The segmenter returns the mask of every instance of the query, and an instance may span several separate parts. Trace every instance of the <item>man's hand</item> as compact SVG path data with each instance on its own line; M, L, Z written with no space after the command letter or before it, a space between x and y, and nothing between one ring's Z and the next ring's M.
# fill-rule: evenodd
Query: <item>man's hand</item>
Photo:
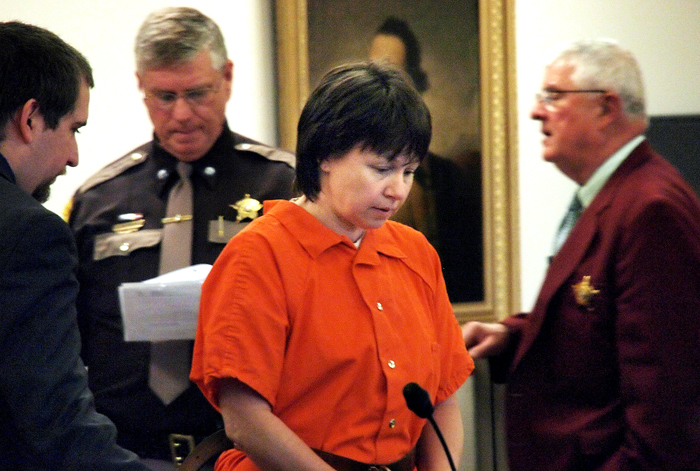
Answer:
M463 339L470 355L475 359L496 355L502 352L508 344L509 332L505 325L498 323L487 323L472 321L465 324L462 328Z

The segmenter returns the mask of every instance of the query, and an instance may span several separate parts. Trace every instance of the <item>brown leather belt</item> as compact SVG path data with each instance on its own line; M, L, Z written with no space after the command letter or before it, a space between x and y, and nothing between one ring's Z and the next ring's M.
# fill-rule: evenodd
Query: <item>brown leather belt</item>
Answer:
M415 468L415 448L398 461L388 464L369 464L357 461L341 456L326 452L322 450L312 449L318 456L337 471L413 471Z
M320 450L312 449L317 455L337 471L413 471L415 468L415 447L405 456L399 460L393 463L383 465L379 464L368 464L330 453ZM198 471L202 464L214 457L218 457L223 451L233 447L233 443L227 438L223 429L208 437L197 446L181 464L179 471Z
M200 470L201 466L213 458L218 456L225 451L233 447L233 443L227 437L223 428L204 439L187 457L179 466L179 471L196 471Z

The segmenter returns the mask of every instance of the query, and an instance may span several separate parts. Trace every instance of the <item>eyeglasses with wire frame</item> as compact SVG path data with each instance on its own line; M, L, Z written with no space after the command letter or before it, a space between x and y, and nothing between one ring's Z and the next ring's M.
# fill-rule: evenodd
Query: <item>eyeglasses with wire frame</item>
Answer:
M566 90L552 89L547 89L535 94L536 103L540 103L545 106L553 106L558 100L562 98L564 94L575 93L607 93L607 90L597 89Z
M162 91L163 90L147 91L144 94L146 99L159 109L170 112L179 98L184 99L187 104L192 107L203 106L208 105L214 94L218 92L220 86L207 86L186 90L182 92Z

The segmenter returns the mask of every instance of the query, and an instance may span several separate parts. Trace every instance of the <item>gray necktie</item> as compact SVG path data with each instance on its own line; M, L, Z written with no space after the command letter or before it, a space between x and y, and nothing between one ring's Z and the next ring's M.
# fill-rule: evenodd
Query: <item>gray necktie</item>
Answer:
M555 238L554 249L554 253L556 254L566 239L583 210L583 207L581 202L577 195L575 194L571 203L562 221Z
M169 193L161 245L160 266L160 273L162 274L191 265L192 239L192 212L193 204L192 187L190 179L192 168L190 164L183 162L178 162L177 169L180 179L173 187ZM154 392L166 405L171 402L189 387L189 373L191 365L189 346L190 342L186 340L151 342L151 356L149 376L149 386Z

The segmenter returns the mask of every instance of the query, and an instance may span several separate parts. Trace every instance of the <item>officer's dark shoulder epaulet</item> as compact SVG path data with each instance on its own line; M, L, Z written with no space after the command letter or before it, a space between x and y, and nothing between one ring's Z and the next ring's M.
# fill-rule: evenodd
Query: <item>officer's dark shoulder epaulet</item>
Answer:
M290 167L295 168L296 162L295 154L280 149L256 142L242 142L235 145L236 150L254 152L270 160L283 162L289 165Z
M107 165L85 181L79 188L77 193L83 193L94 187L119 175L129 169L144 162L152 149L152 143L149 142L131 151L125 155Z

